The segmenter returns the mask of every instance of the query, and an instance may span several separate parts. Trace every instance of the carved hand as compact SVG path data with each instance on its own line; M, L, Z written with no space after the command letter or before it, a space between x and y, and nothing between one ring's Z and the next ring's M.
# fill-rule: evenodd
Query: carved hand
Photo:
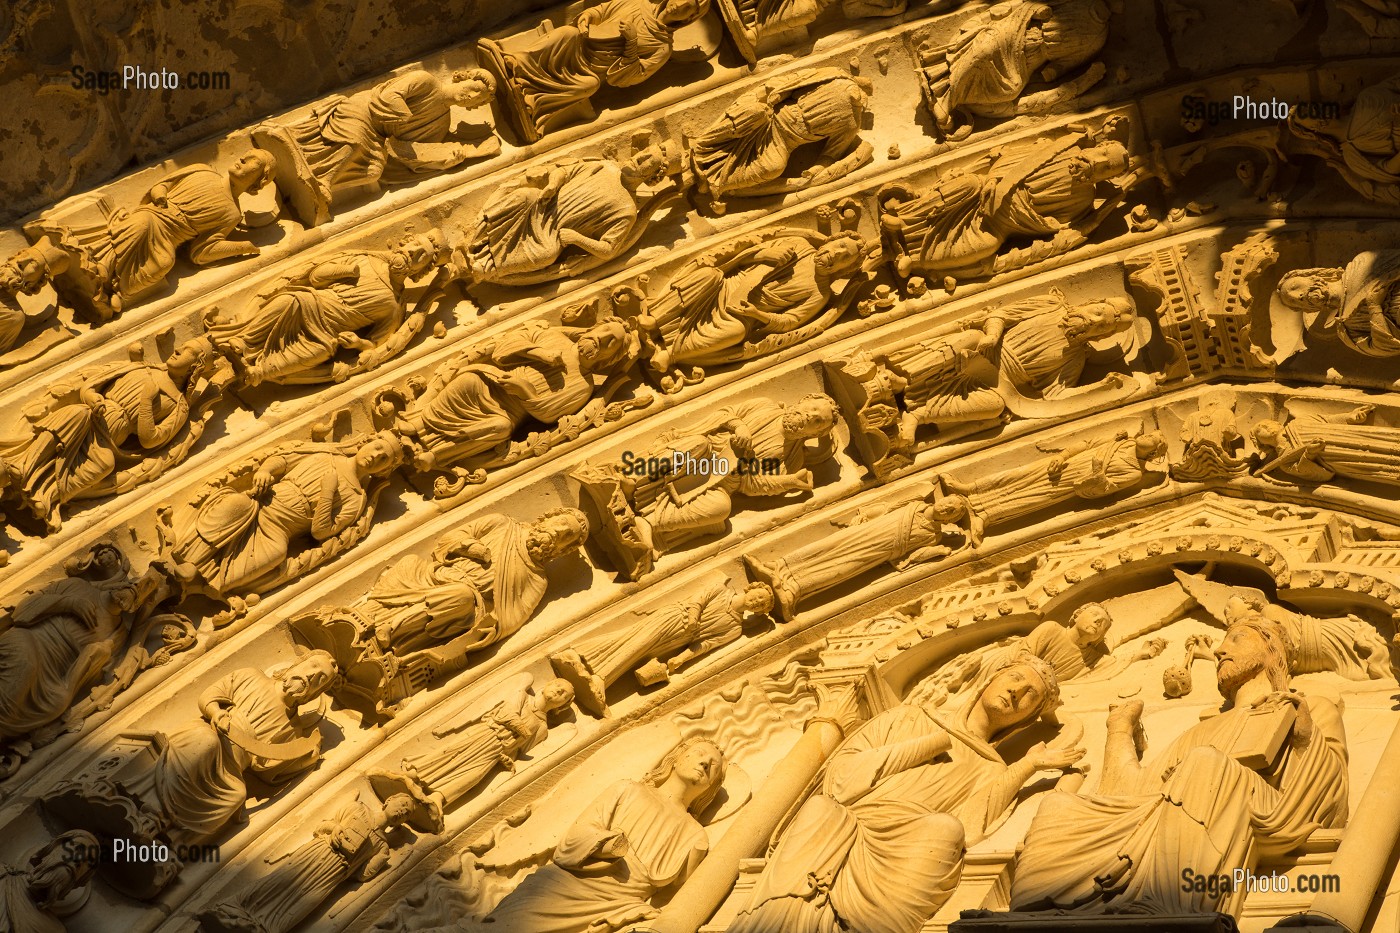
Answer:
M1140 699L1132 699L1113 708L1106 719L1107 732L1131 733L1139 726L1144 704Z
M260 496L264 494L272 487L276 480L275 476L271 473L265 470L260 469L255 474L252 481L252 485L253 491L256 496Z
M1067 770L1086 754L1086 749L1081 746L1072 746L1060 748L1054 747L1043 742L1029 748L1025 756L1037 770Z
M1304 748L1310 744L1315 728L1309 709L1302 694L1290 691L1270 693L1251 704L1253 708L1266 707L1288 703L1295 707L1297 717L1292 730L1291 743L1298 748Z

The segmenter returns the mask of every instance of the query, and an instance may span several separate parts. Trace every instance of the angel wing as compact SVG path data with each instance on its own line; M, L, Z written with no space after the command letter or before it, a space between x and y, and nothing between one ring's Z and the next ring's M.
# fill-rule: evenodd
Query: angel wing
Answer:
M1234 586L1210 580L1204 576L1196 574L1188 574L1178 569L1174 569L1174 575L1182 587L1209 614L1223 625L1227 623L1225 609L1230 598L1239 598L1258 605L1268 605L1268 600L1263 591L1252 587Z

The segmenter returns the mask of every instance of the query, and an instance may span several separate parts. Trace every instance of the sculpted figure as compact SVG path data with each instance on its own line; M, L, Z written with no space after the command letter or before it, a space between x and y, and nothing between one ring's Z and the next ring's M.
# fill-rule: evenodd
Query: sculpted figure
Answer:
M890 354L887 365L894 372L893 389L902 393L904 411L899 416L897 450L913 450L918 427L931 424L943 432L954 427L991 425L1001 421L1009 408L1013 413L1040 414L1036 401L1058 403L1131 384L1116 372L1086 386L1079 382L1095 343L1124 335L1130 340L1137 317L1132 301L1118 297L1071 306L1057 289L1048 296L992 311L979 325L961 333L920 344Z
M43 231L80 254L81 260L53 281L58 294L77 309L92 312L104 320L120 312L124 306L160 288L175 265L178 250L188 245L188 258L198 266L259 254L256 244L230 238L244 219L237 199L244 193L254 193L274 177L276 158L264 149L251 149L224 172L200 163L177 171L153 186L137 208L113 210L101 226L89 229L65 226Z
M440 366L427 386L395 424L395 431L406 439L414 467L420 471L443 470L495 449L498 460L508 452L514 431L529 420L565 430L596 402L607 406L640 354L640 341L634 330L615 317L588 328L571 328L538 323L526 325ZM532 447L547 443L548 435L532 437ZM620 402L614 408L621 416Z
M1259 422L1250 433L1267 461L1256 470L1256 474L1299 484L1317 484L1335 481L1338 477L1385 485L1400 485L1400 430L1368 424L1374 406L1360 405L1350 411L1329 415L1290 416L1286 422L1267 420Z
M151 764L134 763L134 773L118 773L119 784L102 777L64 783L45 797L45 808L60 821L94 830L100 834L150 840L157 832L176 845L200 842L219 832L246 805L250 775L274 785L294 778L316 764L321 750L321 734L298 714L302 706L323 695L337 671L333 660L326 652L310 652L276 678L252 668L235 670L206 689L199 697L200 719L171 733L155 733L156 756ZM126 811L116 805L124 800L133 807Z
M0 863L0 930L4 933L65 933L67 927L62 918L75 913L86 904L101 845L97 838L84 831L70 831L61 834L29 855L24 864L12 866Z
M383 433L371 436L354 436L338 443L292 442L262 457L250 458L205 485L192 501L177 510L164 512L167 550L181 579L218 594L258 593L291 579L357 543L368 531L381 482L402 462L402 449L394 435Z
M480 39L477 46L477 59L497 76L502 106L526 142L535 142L549 133L577 123L590 122L597 117L589 99L603 87L630 87L644 82L664 66L672 55L674 31L706 15L710 0L606 0L581 11L569 25L551 29L546 21L542 29L500 40Z
M279 170L295 176L295 183L282 186L292 190L305 189L306 206L299 205L309 228L329 219L331 201L338 191L373 183L400 184L455 167L468 160L492 156L500 151L500 139L490 134L478 141L459 139L453 135L452 106L473 109L491 100L496 91L496 79L483 68L454 72L446 82L423 70L413 70L348 97L335 97L303 119L288 125L264 124L255 129L252 137L261 146L277 154Z
M986 155L960 173L944 176L924 191L899 183L882 186L877 194L885 239L901 279L917 272L949 277L984 277L1063 253L1083 243L1137 179L1125 143L1127 124L1122 118L1113 118L1098 132L1068 131L1054 138L1003 147ZM1002 253L1002 247L1012 238L1032 238L1034 245ZM1099 183L1125 176L1105 199L1099 198Z
M602 793L561 837L550 862L530 875L478 924L462 923L460 929L520 933L612 933L657 915L650 901L656 894L683 881L697 867L709 849L705 831L694 815L705 810L721 789L725 773L724 753L708 740L692 739L678 745L641 781L618 781Z
M762 497L807 492L812 489L811 466L825 461L834 453L832 436L839 409L827 395L813 393L791 406L760 398L720 410L708 429L669 433L650 449L629 457L630 465L582 466L573 474L583 487L585 501L592 505L603 527L602 547L612 550L631 579L649 570L653 560L679 543L696 535L722 533L732 512L734 495Z
M1057 504L1078 498L1089 500L1104 498L1140 485L1146 477L1148 463L1166 455L1166 440L1156 432L1128 436L1122 433L1109 440L1074 442L1051 457L967 483L941 478L947 491L967 496L975 512L982 516L988 527L1009 522Z
M548 735L550 713L567 708L574 698L574 689L567 681L557 678L546 682L537 694L531 688L532 678L525 674L523 685L482 715L465 722L432 730L434 738L441 740L426 751L402 759L401 770L372 769L367 776L377 795L387 801L408 792L429 802L426 828L434 832L443 832L442 812L462 799L499 767L514 772L518 757L543 742Z
M1400 354L1400 249L1361 252L1343 268L1317 268L1291 271L1280 280L1276 294L1285 305L1303 313L1319 315L1314 325L1333 333L1350 348L1369 357L1390 358Z
M221 397L228 375L218 373L219 360L206 338L197 338L182 345L163 363L134 362L82 372L75 381L51 384L48 399L27 411L28 430L19 437L0 439L0 487L8 481L7 497L15 499L51 532L61 529L63 504L123 492L160 476L168 467L182 462L202 435L211 406Z
M773 608L773 590L765 583L750 583L742 593L736 594L725 579L713 580L696 598L650 612L645 620L623 631L606 631L550 655L550 663L556 674L572 685L580 706L598 715L607 715L606 689L632 671L641 685L648 686L668 681L672 674L690 661L742 637L746 616L765 617Z
M654 186L680 171L680 154L671 144L665 143L644 149L622 162L600 159L569 160L526 176L524 183L505 189L488 200L476 225L466 233L456 252L457 276L473 283L488 282L509 285L524 285L566 278L587 272L619 256L638 239L653 211L677 192L674 184L660 194L643 197L639 190L644 185Z
M1036 658L1021 654L988 675L967 706L949 715L906 703L876 714L840 746L826 764L817 792L804 802L782 834L754 888L750 903L727 928L729 933L860 930L864 933L916 933L949 897L960 879L965 848L988 835L1005 819L1022 788L1041 770L1068 770L1084 753L1083 748L1036 744L1018 762L1004 762L993 744L1052 712L1058 704L1058 687L1053 669Z
M1304 153L1318 156L1340 174L1350 186L1369 200L1400 207L1400 74L1359 92L1346 118L1318 118L1292 115L1289 119L1289 128ZM1400 26L1392 26L1393 34L1400 37Z
M751 197L797 191L836 180L873 161L873 146L859 136L871 84L834 67L800 71L739 97L714 123L690 140L690 155L702 190L718 203L725 197ZM791 155L802 146L822 143L819 161L795 178L783 178Z
M964 27L948 47L919 49L930 105L938 131L960 140L971 132L970 116L1006 117L1043 111L1078 96L1103 78L1106 68L1096 61L1081 73L1052 89L1022 97L1036 79L1052 85L1093 60L1107 42L1111 3L1105 0L1015 0L995 5Z
M647 313L656 320L663 349L652 356L652 368L667 375L663 387L678 388L703 376L702 367L737 361L753 353L758 343L776 335L798 335L819 321L828 321L850 303L852 282L837 297L836 284L857 275L869 249L857 233L839 232L825 238L810 231L792 229L731 254L721 251L693 260L672 277L664 293L649 305Z
M855 519L770 563L748 553L742 556L751 577L772 587L777 596L779 618L792 618L799 602L855 578L885 563L899 571L920 563L940 560L980 542L981 528L964 495L944 495L936 489L924 497L872 514L861 511Z
M255 386L265 381L283 384L339 382L369 370L402 351L425 323L422 309L406 315L404 291L410 281L447 261L448 251L441 234L435 230L406 237L390 251L347 251L295 274L273 290L259 295L254 305L240 314L207 322L210 340L233 361L246 385ZM357 352L352 360L345 351Z
M22 343L23 332L47 314L28 315L17 299L18 294L35 295L47 284L69 269L72 263L71 253L57 247L48 237L43 237L35 245L24 248L0 264L0 354L4 354Z
M1094 796L1057 792L1045 797L1032 823L1016 865L1011 888L1012 910L1064 909L1096 914L1127 911L1184 914L1218 910L1229 892L1183 884L1184 871L1213 878L1295 849L1317 828L1337 828L1346 822L1348 781L1346 741L1339 712L1330 701L1290 691L1288 673L1292 647L1281 627L1256 612L1233 622L1216 652L1218 687L1226 702L1223 712L1185 730L1150 764L1140 762L1142 701L1130 700L1109 713L1103 778Z
M1389 38L1400 37L1400 0L1338 0L1337 6L1351 15L1363 28L1368 35L1378 38Z
M393 845L387 837L426 806L407 792L391 796L380 808L371 808L358 800L337 810L332 817L316 826L311 839L282 858L268 860L276 867L240 894L238 903L224 902L197 915L202 933L287 933L324 901L346 880L367 881L387 869Z
M589 533L588 521L578 509L560 508L547 512L531 524L492 514L469 522L439 541L430 560L408 554L381 574L360 606L310 613L292 621L294 636L308 646L328 650L336 657L349 686L369 696L380 706L395 703L441 676L466 668L469 654L515 634L533 615L548 588L547 564L583 545Z
M157 566L134 578L126 555L110 544L98 544L83 558L68 562L64 577L20 599L15 606L0 607L0 778L16 770L27 747L46 744L67 728L70 710L101 678L128 645L144 640L154 608L170 594L169 580Z

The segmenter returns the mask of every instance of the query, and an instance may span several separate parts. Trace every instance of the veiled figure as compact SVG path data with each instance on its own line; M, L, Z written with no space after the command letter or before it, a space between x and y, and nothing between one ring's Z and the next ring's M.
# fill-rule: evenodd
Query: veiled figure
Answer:
M642 199L638 189L643 185L654 185L679 170L679 154L669 143L643 149L622 163L603 159L573 160L557 164L544 173L527 176L525 183L496 194L487 202L480 217L457 250L458 275L468 281L507 284L530 284L564 278L585 272L620 255L639 235L657 198Z
M65 933L68 928L62 919L79 911L87 902L101 844L93 834L78 830L63 833L31 853L24 863L18 865L0 864L0 933Z
M246 384L256 386L265 381L284 384L342 381L398 353L422 326L423 314L407 315L403 295L408 283L446 260L448 253L440 232L408 236L392 251L354 251L342 253L293 277L240 315L208 323L208 334L216 346L233 360ZM359 351L354 361L336 358L344 351Z
M1148 463L1166 455L1166 440L1156 432L1096 441L1075 441L1053 456L968 483L959 482L945 476L941 480L948 491L967 496L988 527L1013 521L1054 505L1077 498L1090 500L1107 497L1140 485L1146 477Z
M922 51L936 126L945 134L953 130L959 113L992 116L1011 116L1018 112L1017 103L1030 84L1038 78L1050 83L1092 60L1107 43L1111 3L1106 0L1019 0L994 6L972 24L964 27L950 47ZM1099 62L1067 88L1064 97L1074 97L1102 78L1105 66ZM963 138L972 128L966 125L953 138Z
M1359 91L1346 118L1313 118L1308 116L1290 115L1289 128L1300 141L1305 152L1319 156L1336 170L1351 187L1368 199L1393 206L1400 205L1400 74ZM1392 27L1395 34L1400 35L1400 27Z
M1311 485L1335 481L1338 477L1391 486L1400 485L1400 429L1368 424L1374 406L1362 405L1348 411L1330 415L1314 414L1290 416L1285 423L1270 419L1259 422L1250 433L1267 461L1256 470L1256 474L1300 484Z
M717 201L727 196L750 197L795 191L833 181L873 160L873 146L859 136L868 101L869 83L833 67L801 71L738 98L715 122L690 140L690 153L702 189ZM784 178L790 157L801 146L822 143L819 161L796 178Z
M304 547L325 555L330 544L372 517L372 480L385 477L402 462L402 448L392 434L379 434L368 438L354 437L338 443L296 443L284 446L268 456L236 466L237 478L228 475L207 485L195 501L170 515L170 553L183 580L198 580L215 593L259 592L299 573L309 561L306 553L293 554ZM340 544L349 547L364 531ZM252 472L250 484L240 479Z
M130 563L122 552L109 544L98 544L83 559L75 559L64 568L66 576L21 599L16 606L0 613L0 753L17 738L41 745L62 728L64 716L86 691L98 683L107 667L128 642L134 628L169 591L167 578L154 567L137 579L130 574ZM13 769L11 761L0 761L0 775Z
M424 806L408 794L397 794L385 801L382 807L373 809L358 800L337 810L331 818L317 825L310 840L277 861L271 871L241 893L237 903L225 902L198 914L201 933L287 933L335 892L342 882L349 880L366 881L387 869L392 846L387 836Z
M458 929L523 933L610 933L657 915L650 902L657 893L686 879L708 852L707 834L694 815L703 811L720 791L725 772L724 754L709 740L695 739L679 744L641 781L621 781L606 789L561 837L549 863L532 873L479 923L461 923Z
M904 278L915 272L949 276L980 277L1062 253L1084 241L1104 216L1104 204L1112 204L1133 178L1117 186L1119 193L1101 204L1097 193L1099 184L1130 172L1129 152L1120 138L1127 124L1115 117L1098 133L1069 132L1031 144L1009 145L984 156L961 172L941 178L926 191L900 183L883 186L876 195L881 206L881 223L898 274ZM1007 241L1015 236L1039 241L1005 256L997 256Z
M1056 709L1059 691L1052 668L1029 655L1019 655L989 674L969 704L950 716L905 703L875 715L841 745L824 766L816 792L806 799L781 834L757 882L748 906L727 926L728 933L916 933L954 891L960 879L966 847L989 835L1008 815L1019 791L1041 770L1066 770L1084 754L1083 748L1037 744L1019 760L1007 763L994 744Z
M607 0L584 10L568 25L499 40L478 40L478 60L498 75L506 108L527 142L534 142L552 131L597 117L589 99L603 87L629 87L644 82L665 65L672 55L675 30L699 19L708 11L709 0Z
M179 347L164 363L133 362L81 374L75 383L50 386L51 403L31 415L32 422L25 436L0 441L0 487L8 480L7 494L17 500L52 532L62 527L61 506L69 502L118 492L159 475L167 465L180 461L202 434L203 422L198 418L201 402L211 403L209 378L219 361L208 341L199 337Z
M1044 799L1029 829L1012 877L1012 910L1070 909L1086 913L1197 913L1219 910L1230 891L1182 883L1188 872L1209 878L1256 866L1261 858L1282 855L1303 843L1316 829L1342 827L1348 816L1347 746L1340 715L1332 702L1288 690L1291 645L1281 627L1256 612L1233 623L1216 653L1218 686L1227 703L1223 712L1188 729L1147 765L1139 760L1142 701L1130 700L1109 714L1103 778L1095 795L1055 792Z
M1298 311L1318 315L1312 325L1334 333L1348 347L1369 357L1388 358L1400 356L1400 250L1373 250L1360 253L1342 268L1319 268L1290 271L1280 281L1276 294L1285 305Z
M279 153L279 169L295 171L310 192L311 216L303 219L312 227L328 218L330 202L337 191L372 183L399 184L452 168L469 159L493 155L500 151L500 141L493 134L476 143L452 138L452 106L473 109L489 101L496 92L496 81L484 68L455 72L445 81L423 70L412 70L349 97L336 98L307 117L289 125L263 124L252 134L259 145Z

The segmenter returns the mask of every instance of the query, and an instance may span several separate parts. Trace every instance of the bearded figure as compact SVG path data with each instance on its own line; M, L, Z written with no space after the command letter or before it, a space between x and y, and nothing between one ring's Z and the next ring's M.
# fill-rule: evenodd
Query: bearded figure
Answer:
M18 295L34 296L47 284L67 270L73 261L70 253L58 247L47 237L42 237L35 245L24 248L0 264L0 354L4 354L19 345L25 330L35 324L49 313L28 314L16 299Z
M63 833L30 854L24 863L15 866L0 864L0 931L7 933L64 933L68 928L62 919L75 913L86 904L102 845L96 837L86 831L74 830Z
M1349 348L1370 357L1389 358L1400 356L1400 250L1377 250L1360 253L1344 267L1303 269L1290 272L1282 278L1277 288L1277 295L1284 305L1302 313L1316 316L1310 325L1335 335Z
M1220 910L1229 892L1182 884L1186 871L1212 878L1225 875L1299 848L1317 828L1341 828L1348 816L1347 744L1339 711L1330 701L1289 690L1292 645L1282 627L1256 611L1237 616L1216 652L1218 689L1226 701L1221 713L1186 730L1149 764L1140 761L1142 701L1128 700L1109 715L1103 777L1097 795L1054 792L1041 802L1015 866L1010 897L1012 910L1068 910L1092 914L1128 912L1182 915Z
M1257 475L1305 485L1333 482L1340 478L1389 486L1400 486L1400 429L1369 423L1375 406L1361 405L1349 410L1330 414L1291 415L1283 422L1271 419L1258 422L1251 431L1251 436L1265 457L1265 462L1255 470Z
M1300 148L1307 154L1316 155L1338 172L1352 188L1369 200L1392 206L1400 206L1400 75L1359 91L1347 118L1335 117L1315 118L1290 114L1288 125ZM1396 34L1400 34L1400 27L1391 27Z

